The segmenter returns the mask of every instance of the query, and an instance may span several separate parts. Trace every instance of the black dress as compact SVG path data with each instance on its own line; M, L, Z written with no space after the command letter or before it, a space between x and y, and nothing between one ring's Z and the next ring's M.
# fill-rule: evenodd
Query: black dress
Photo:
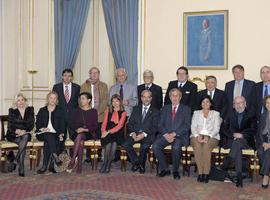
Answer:
M103 147L109 143L117 142L117 145L122 145L124 141L124 125L121 129L116 132L112 134L108 134L106 137L101 139L101 143ZM118 125L112 121L112 114L110 111L108 114L108 119L106 129L107 130L114 128L114 127ZM118 116L120 120L124 111L123 111L118 111Z
M17 138L15 133L16 129L26 130L24 131L29 132L34 128L35 117L34 119L34 108L32 107L26 107L23 119L18 109L17 108L15 109L11 108L9 109L8 122L8 128L6 136L6 139L11 142L15 142L13 141ZM31 136L29 133L29 141L31 140Z

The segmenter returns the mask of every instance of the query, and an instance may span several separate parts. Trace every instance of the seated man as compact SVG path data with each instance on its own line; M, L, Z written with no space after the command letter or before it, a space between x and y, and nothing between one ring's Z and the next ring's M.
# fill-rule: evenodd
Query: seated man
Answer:
M226 171L227 171L231 163L233 162L235 163L235 167L237 174L237 178L236 187L243 187L242 176L242 149L251 148L255 148L255 140L254 138L256 134L256 120L254 115L249 113L246 107L246 99L242 96L237 96L234 100L234 111L230 112L225 121L224 133L228 139L228 143L225 148L230 148L229 156L225 160L221 168Z
M159 126L160 137L154 142L153 147L153 151L159 163L157 176L162 177L170 174L163 151L165 147L171 144L172 146L172 155L173 171L173 175L174 179L181 179L178 171L180 162L181 152L181 147L189 144L189 132L191 125L191 110L188 106L180 104L180 102L182 95L181 91L174 87L169 93L171 104L165 105L162 110L160 119Z
M133 111L128 122L127 127L130 134L128 138L123 145L126 150L129 157L132 163L132 171L134 172L138 170L141 174L145 172L145 164L147 156L147 152L149 148L155 139L156 134L158 130L159 111L151 105L152 96L152 92L149 90L144 90L141 94L141 99L142 103L138 106L134 107ZM136 153L133 148L133 146L136 142L141 144L139 157Z

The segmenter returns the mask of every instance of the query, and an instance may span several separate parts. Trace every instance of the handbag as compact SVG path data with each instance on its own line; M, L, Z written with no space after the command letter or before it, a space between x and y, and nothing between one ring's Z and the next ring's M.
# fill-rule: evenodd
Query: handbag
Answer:
M209 178L211 180L224 182L225 178L226 178L227 172L220 169L214 166L212 166L210 171Z
M60 153L58 157L59 157L59 158L62 162L62 164L58 166L57 166L55 162L54 164L54 168L57 173L66 171L71 160L71 158L65 149L62 153Z

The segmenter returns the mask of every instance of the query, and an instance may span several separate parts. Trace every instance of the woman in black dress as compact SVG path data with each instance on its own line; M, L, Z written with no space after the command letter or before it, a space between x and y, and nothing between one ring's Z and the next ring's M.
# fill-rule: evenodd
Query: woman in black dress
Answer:
M76 157L78 158L77 167L77 173L81 173L82 171L82 164L83 152L84 142L85 140L96 139L96 131L98 127L98 114L96 109L91 108L92 95L88 92L84 92L79 95L79 101L80 107L73 111L71 114L70 124L71 128L71 138L74 142L73 154L72 159L68 167L67 172L72 172L72 171L76 166Z
M13 168L14 171L16 167L16 163L19 165L18 170L19 176L25 177L24 170L24 162L26 151L27 142L30 141L31 137L30 132L34 127L34 108L29 106L27 106L27 100L24 95L20 93L15 97L14 108L10 108L9 110L8 121L8 128L7 132L6 137L8 141L16 143L18 146L18 150L15 161L15 164Z
M58 157L59 151L58 152L60 141L63 141L63 138L65 129L65 125L64 116L63 112L59 106L57 106L58 102L58 96L56 92L52 91L48 93L46 106L42 107L39 111L37 115L36 126L36 131L41 133L36 135L37 139L44 142L43 155L43 164L41 168L36 172L39 174L43 174L46 170L49 165L49 171L55 173L54 166L54 161L58 165L62 164Z
M102 134L101 139L101 143L105 150L104 153L104 161L100 169L100 173L108 173L110 172L111 164L114 159L115 154L117 146L118 145L122 145L122 144L124 140L124 128L126 120L127 113L123 111L122 99L121 98L118 94L116 94L111 97L111 108L106 110L101 130Z

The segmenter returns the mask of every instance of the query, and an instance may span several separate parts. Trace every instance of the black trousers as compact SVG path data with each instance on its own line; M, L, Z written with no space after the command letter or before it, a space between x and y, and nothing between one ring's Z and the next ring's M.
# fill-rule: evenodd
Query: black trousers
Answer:
M140 141L136 142L135 142L131 136L128 136L127 140L124 142L123 146L125 149L130 159L132 164L141 164L144 168L145 166L145 165L147 157L147 153L151 145L151 141L150 140L146 138ZM140 149L139 156L138 156L133 147L133 146L135 143L139 143L141 144Z
M265 175L270 176L270 149L269 149L265 151L264 150L262 146L261 145L258 149L258 155L260 162L261 170L260 168L260 173L261 175Z

